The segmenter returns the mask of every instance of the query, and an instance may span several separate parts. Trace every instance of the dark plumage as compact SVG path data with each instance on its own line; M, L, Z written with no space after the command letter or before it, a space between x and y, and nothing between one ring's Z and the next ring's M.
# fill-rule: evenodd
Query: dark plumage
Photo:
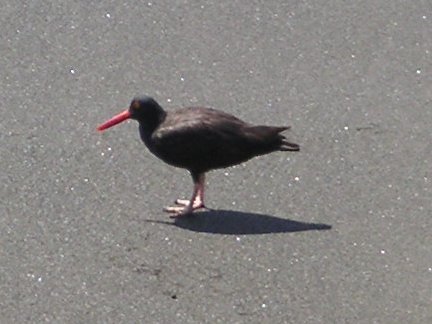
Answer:
M204 208L204 173L213 169L223 168L238 164L257 156L277 151L299 151L299 145L287 141L281 133L290 127L257 126L249 124L227 113L210 108L190 107L166 113L159 104L152 98L145 96L133 99L129 108L97 128L101 131L129 118L138 120L141 138L152 153L170 165L190 170L195 186L191 201L181 200L175 201L178 206L165 208L166 211L173 213L175 217L191 213L195 209Z

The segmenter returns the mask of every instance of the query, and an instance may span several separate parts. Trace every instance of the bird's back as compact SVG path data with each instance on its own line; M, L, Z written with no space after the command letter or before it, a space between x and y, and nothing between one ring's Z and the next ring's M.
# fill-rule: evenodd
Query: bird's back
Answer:
M284 144L294 144L286 142L284 136L279 133L289 128L287 127L254 126L224 112L209 108L190 107L168 113L165 120L152 134L150 144L146 143L150 150L157 156L169 164L196 172L205 172L212 169L228 167L246 161L255 156L269 153L277 150L298 150L298 146L292 146L288 149Z

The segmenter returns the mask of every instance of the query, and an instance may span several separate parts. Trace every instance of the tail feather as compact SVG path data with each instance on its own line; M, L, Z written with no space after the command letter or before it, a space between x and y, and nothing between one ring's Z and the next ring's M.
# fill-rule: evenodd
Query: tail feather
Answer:
M281 151L300 151L300 147L298 144L287 141L285 136L279 133L278 136L279 141L278 145L278 149ZM289 127L281 127L281 131L280 132L285 130L290 129L290 125Z
M279 148L280 151L300 151L300 146L297 144L283 140L282 143Z
M291 128L290 126L284 127L262 126L253 126L249 128L250 132L250 135L254 140L255 145L262 148L262 152L267 153L274 151L300 151L300 145L287 141L285 136L280 133Z

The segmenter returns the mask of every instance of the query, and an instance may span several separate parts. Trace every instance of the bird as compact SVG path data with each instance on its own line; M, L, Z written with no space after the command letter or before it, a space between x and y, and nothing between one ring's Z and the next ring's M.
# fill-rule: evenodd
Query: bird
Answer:
M300 151L300 145L288 141L282 132L288 130L291 126L274 126L254 125L246 122L232 115L217 109L201 107L190 107L169 111L165 111L156 100L149 96L134 97L128 108L97 127L97 131L103 131L128 119L138 120L140 137L151 153L170 165L188 170L191 175L194 185L191 200L179 199L175 200L175 206L165 207L164 211L169 213L171 218L177 218L192 214L197 209L208 209L204 203L205 175L210 170L225 168L242 163L255 157L278 151Z

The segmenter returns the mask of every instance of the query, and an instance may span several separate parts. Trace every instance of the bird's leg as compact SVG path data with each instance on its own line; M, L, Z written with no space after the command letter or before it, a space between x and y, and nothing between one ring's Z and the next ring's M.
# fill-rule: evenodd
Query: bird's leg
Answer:
M200 174L196 174L192 173L192 177L194 182L194 188L192 196L190 200L178 199L174 202L179 206L165 207L164 210L165 212L173 213L172 218L179 217L190 214L196 209L205 208L204 201L204 195L205 177L204 173Z
M205 208L204 203L204 194L205 180L205 176L204 174L197 176L197 181L195 182L194 180L194 191L191 199L190 200L182 199L177 199L175 202L177 205L186 207L190 205L192 201L192 209Z

